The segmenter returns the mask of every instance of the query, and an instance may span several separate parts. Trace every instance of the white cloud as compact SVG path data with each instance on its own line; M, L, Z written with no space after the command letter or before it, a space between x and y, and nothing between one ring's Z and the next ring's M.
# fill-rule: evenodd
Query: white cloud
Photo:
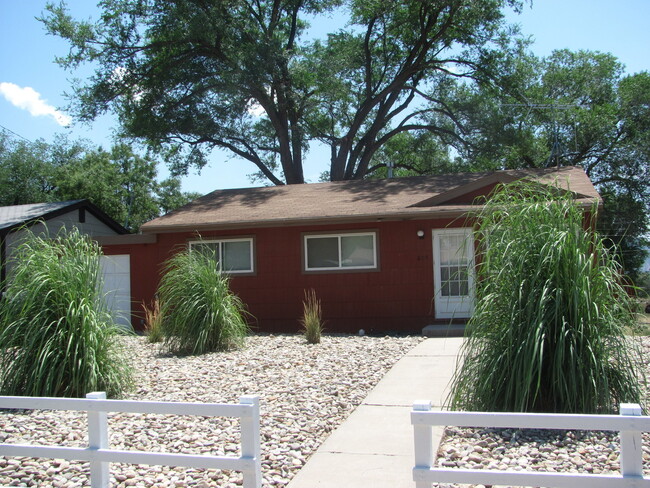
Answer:
M60 125L65 127L70 125L72 120L69 116L58 110L41 98L41 95L31 87L21 87L15 84L6 82L0 82L0 92L10 103L19 108L26 110L33 116L50 116Z

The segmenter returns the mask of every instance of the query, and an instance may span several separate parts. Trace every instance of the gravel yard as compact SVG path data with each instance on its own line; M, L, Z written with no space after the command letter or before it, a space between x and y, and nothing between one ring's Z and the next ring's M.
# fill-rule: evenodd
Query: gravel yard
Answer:
M284 487L330 433L347 417L398 359L423 339L419 337L390 337L324 336L321 345L308 345L299 335L256 335L247 339L246 347L238 351L200 356L178 357L162 355L142 338L125 338L138 375L137 388L126 398L146 400L236 403L242 394L260 394L262 403L262 470L264 487ZM439 466L477 469L528 470L599 473L619 472L618 435L606 432L554 431L503 429L464 429L449 427L442 441L436 462ZM239 454L239 426L237 420L153 415L109 414L111 447L117 449L232 455ZM33 411L0 413L0 442L86 446L86 414L72 412ZM241 484L241 474L234 472L153 466L137 466L112 463L113 486L180 487L233 487ZM0 458L0 486L88 487L86 463L24 458ZM644 436L644 462L646 475L650 474L650 437ZM650 374L650 338L643 338L645 370ZM457 485L440 484L435 486L445 488Z
M125 398L143 400L236 403L241 395L256 394L261 396L261 419L263 487L285 486L330 433L348 416L397 360L423 339L419 337L368 337L325 335L320 345L308 345L300 335L258 335L249 337L243 350L199 356L178 357L161 355L156 345L150 345L142 338L125 338L138 376L136 389ZM115 449L231 455L239 455L239 423L237 419L128 414L109 414L110 446ZM74 447L87 445L85 413L52 411L32 411L17 413L0 413L0 442L67 446ZM111 463L111 473L116 487L134 486L181 487L232 487L241 484L241 473L234 472L153 466L136 466ZM87 463L25 458L0 458L0 486L73 487L88 486Z

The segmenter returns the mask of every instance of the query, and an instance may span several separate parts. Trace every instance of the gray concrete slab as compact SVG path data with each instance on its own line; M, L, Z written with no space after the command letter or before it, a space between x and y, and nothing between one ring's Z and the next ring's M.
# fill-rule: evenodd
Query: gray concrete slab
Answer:
M410 413L411 407L376 405L365 405L361 404L346 421L346 427L335 430L325 441L320 448L324 451L333 453L378 454L397 456L413 452L413 437L407 434L412 433L412 427L410 421Z
M331 434L289 484L287 488L343 488L350 487L381 488L413 488L411 469L414 463L413 432L409 415L413 402L420 399L431 400L434 408L439 408L447 394L449 383L456 366L456 360L463 338L429 338L411 350L392 368L341 426ZM439 444L443 428L434 428L434 447Z
M449 371L455 367L455 361L443 361L439 358L428 356L420 357L404 357L385 376L366 398L363 403L373 404L400 405L410 407L416 399L430 399L433 405L440 407L445 399L450 377Z
M377 488L414 488L411 471L413 459L411 455L391 456L367 454L339 453L332 453L327 452L314 455L288 485L288 488Z

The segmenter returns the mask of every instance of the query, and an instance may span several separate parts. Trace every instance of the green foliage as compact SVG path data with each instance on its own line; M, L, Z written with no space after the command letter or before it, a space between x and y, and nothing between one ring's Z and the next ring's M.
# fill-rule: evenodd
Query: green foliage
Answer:
M49 195L53 188L51 181L54 168L53 164L48 164L46 155L48 151L47 145L41 141L34 143L29 143L25 141L12 139L7 132L0 131L0 206L16 205L48 201Z
M181 183L179 179L170 177L160 182L157 189L157 204L161 212L164 214L181 207L203 195L199 193L195 192L181 192Z
M142 223L181 206L198 197L198 193L182 193L179 179L172 177L157 183L157 160L136 154L130 146L120 143L113 146L109 152L99 148L92 148L88 142L80 141L72 143L61 137L51 144L40 141L33 143L12 139L6 132L0 132L0 206L83 199L88 199L129 230L137 231Z
M616 249L616 257L624 268L627 276L637 285L640 279L640 271L647 255L649 223L646 207L642 201L636 198L633 194L619 191L611 185L606 185L599 190L604 201L604 210L599 213L597 228L606 240L609 246Z
M131 386L131 369L117 337L118 329L112 322L101 293L100 251L97 245L74 229L66 233L62 232L53 239L38 236L25 229L26 238L16 249L10 262L10 278L0 302L0 393L6 395L82 397L90 391L106 391L109 396L117 396Z
M303 316L300 321L306 339L309 344L320 344L323 327L322 313L320 300L317 299L315 291L312 289L305 292L305 298L303 302Z
M304 182L303 157L312 142L317 141L329 147L331 156L329 175L334 180L366 177L374 155L387 141L404 132L423 131L454 137L455 116L437 95L441 86L458 77L468 81L493 77L503 53L509 51L514 31L505 29L502 9L522 7L520 0L409 0L405 1L329 0L282 2L267 0L162 1L145 3L134 0L101 2L102 14L96 22L74 20L63 5L48 5L44 23L48 31L69 41L70 53L57 61L66 68L76 69L83 63L92 63L95 73L76 88L72 111L83 120L90 120L109 110L119 115L123 131L179 158L170 161L173 171L186 171L191 165L204 166L208 151L218 147L256 166L261 176L274 184ZM333 16L341 19L341 28L324 38L314 40L307 27Z
M186 250L177 253L166 262L159 289L165 344L170 351L183 354L203 354L209 352L226 350L243 345L248 328L245 318L245 307L239 298L230 291L228 278L218 271L218 263L214 255L207 250L200 252L192 252Z
M156 189L156 161L136 155L130 147L124 144L117 144L108 152L101 149L88 151L80 157L70 161L58 169L55 179L57 199L66 200L87 198L126 228L137 230L141 224L159 215L159 210L154 197Z
M598 235L585 229L585 214L573 201L570 194L562 195L538 187L516 185L503 187L489 199L484 209L477 215L476 237L479 243L477 298L476 310L468 325L468 336L463 347L463 363L456 373L450 398L452 408L485 411L522 411L590 413L614 413L620 402L644 402L644 395L639 380L643 371L640 353L634 338L623 334L635 324L635 304L627 294L622 282L621 268Z

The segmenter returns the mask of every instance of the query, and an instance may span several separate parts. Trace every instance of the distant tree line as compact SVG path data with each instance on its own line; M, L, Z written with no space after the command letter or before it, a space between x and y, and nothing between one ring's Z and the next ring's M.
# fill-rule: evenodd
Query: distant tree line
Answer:
M0 206L82 199L88 199L131 232L136 232L143 223L179 207L196 198L200 194L182 192L179 177L172 177L157 182L157 161L147 156L138 155L128 144L117 143L109 150L93 146L87 141L70 141L61 136L51 145L42 140L31 142L17 138L3 131L0 135Z

